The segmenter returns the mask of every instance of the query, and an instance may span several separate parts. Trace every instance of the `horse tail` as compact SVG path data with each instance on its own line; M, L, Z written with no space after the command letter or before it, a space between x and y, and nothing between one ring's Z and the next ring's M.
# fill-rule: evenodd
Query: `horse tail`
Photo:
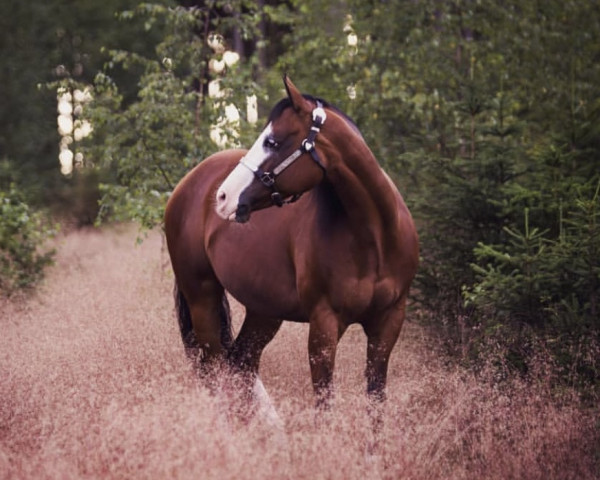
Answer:
M190 310L187 301L178 286L176 281L174 287L174 295L176 311L181 337L186 353L190 357L195 357L199 350L199 344L193 329Z
M224 291L222 295L221 306L219 310L220 322L220 327L221 343L225 351L229 351L233 344L233 332L232 327L230 307L227 296Z
M198 353L200 353L200 345L193 329L191 314L187 301L175 281L174 290L174 295L176 312L182 340L186 353L191 358L197 358ZM219 310L221 343L224 349L228 351L233 343L233 336L229 303L227 297L223 291L221 303Z

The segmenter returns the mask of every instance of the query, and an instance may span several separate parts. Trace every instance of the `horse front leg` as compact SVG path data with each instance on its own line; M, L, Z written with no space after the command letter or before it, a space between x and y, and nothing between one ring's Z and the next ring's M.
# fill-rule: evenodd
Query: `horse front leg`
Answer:
M267 319L247 311L247 313L239 333L234 342L229 354L229 359L232 366L239 371L253 375L257 375L259 367L261 354L265 347L274 337L280 328L282 323L281 319Z
M312 315L310 320L308 350L312 381L316 399L316 405L318 409L328 409L331 405L333 393L332 383L336 351L339 340L347 328L331 310L325 310Z
M281 319L266 319L247 311L243 325L229 353L229 363L242 382L242 416L249 417L256 413L270 424L281 429L283 424L276 411L267 392L258 374L261 354L268 343L274 338L282 323Z

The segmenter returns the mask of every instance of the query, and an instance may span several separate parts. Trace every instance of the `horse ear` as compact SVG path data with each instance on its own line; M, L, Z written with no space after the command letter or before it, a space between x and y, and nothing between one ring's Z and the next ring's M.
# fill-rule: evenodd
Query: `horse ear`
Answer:
M297 88L292 82L286 74L284 74L283 80L286 90L288 97L290 100L294 109L298 112L309 109L310 107L305 99Z

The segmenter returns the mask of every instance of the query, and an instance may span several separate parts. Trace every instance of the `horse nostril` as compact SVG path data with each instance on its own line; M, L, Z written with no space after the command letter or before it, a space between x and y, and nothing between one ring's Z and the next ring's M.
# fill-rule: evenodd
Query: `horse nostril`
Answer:
M227 196L225 192L223 191L221 192L219 192L218 197L217 196L218 201L222 203L226 201Z

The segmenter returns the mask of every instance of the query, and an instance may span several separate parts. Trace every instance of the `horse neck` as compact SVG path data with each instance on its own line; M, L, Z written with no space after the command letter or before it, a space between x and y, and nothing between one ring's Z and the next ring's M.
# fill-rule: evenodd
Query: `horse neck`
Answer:
M329 142L328 149L327 181L331 186L347 219L357 238L370 242L381 239L378 243L384 242L386 235L395 235L398 222L398 202L397 191L390 180L380 167L373 154L360 135L343 119L335 114L335 125L328 137Z

